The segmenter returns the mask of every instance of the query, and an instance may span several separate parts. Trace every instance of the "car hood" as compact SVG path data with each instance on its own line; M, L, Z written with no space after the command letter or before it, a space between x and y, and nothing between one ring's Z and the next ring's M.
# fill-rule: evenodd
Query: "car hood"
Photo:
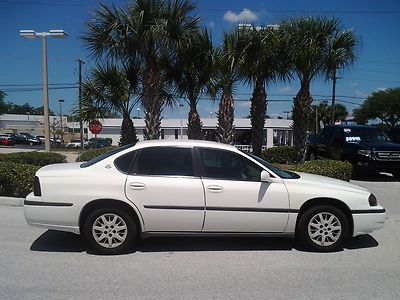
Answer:
M346 191L360 193L370 194L370 192L366 189L353 184L349 182L318 175L310 174L309 173L295 172L297 174L301 177L297 179L288 179L284 180L286 181L296 180L299 184L311 187L315 187L327 189L336 190Z
M75 176L79 173L80 175L82 172L82 168L81 170L80 166L83 162L78 162L74 163L65 163L53 164L45 166L41 168L37 171L36 175L40 177L53 176L61 176L65 177L70 176Z

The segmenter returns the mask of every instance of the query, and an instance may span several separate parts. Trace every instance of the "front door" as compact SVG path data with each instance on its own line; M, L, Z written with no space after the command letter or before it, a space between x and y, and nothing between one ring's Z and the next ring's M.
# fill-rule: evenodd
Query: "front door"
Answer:
M260 175L262 168L241 154L217 149L199 148L199 155L204 168L205 173L202 179L205 190L206 200L206 210L205 223L203 228L203 232L252 232L257 233L280 232L284 231L288 220L289 208L289 200L287 191L285 186L281 180L277 179L272 183L260 182Z
M201 231L204 219L205 207L204 193L202 183L200 177L194 176L192 154L192 148L164 147L149 147L140 149L130 175L128 175L125 187L126 196L138 206L144 220L145 231L149 232L178 231Z

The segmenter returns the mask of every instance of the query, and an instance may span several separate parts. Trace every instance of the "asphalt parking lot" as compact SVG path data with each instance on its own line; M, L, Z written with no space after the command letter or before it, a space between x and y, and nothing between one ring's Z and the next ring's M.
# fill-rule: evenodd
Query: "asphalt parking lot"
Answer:
M334 253L308 253L294 240L279 238L154 238L141 241L134 253L118 256L99 256L87 253L85 245L77 235L46 230L28 226L24 219L22 207L0 205L0 271L0 299L63 299L67 298L92 299L121 298L144 299L203 299L207 298L230 299L248 298L255 299L400 299L400 203L400 182L392 181L390 177L382 177L371 181L355 181L355 183L370 189L387 209L387 221L384 228L369 235L357 237L348 242L343 251Z

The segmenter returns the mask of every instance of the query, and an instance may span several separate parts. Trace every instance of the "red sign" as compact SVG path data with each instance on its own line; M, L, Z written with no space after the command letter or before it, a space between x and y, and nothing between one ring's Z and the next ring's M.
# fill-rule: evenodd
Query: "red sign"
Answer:
M94 134L97 134L101 133L102 129L102 124L97 120L93 120L95 121L90 122L89 126L89 130Z

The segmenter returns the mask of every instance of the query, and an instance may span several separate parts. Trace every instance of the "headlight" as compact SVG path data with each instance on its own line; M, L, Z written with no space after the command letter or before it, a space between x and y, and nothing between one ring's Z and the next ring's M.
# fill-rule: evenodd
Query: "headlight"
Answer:
M370 207L371 206L377 206L378 204L377 205L377 200L375 196L372 194L371 193L368 199Z
M372 157L372 151L370 150L358 150L358 154L368 157Z

